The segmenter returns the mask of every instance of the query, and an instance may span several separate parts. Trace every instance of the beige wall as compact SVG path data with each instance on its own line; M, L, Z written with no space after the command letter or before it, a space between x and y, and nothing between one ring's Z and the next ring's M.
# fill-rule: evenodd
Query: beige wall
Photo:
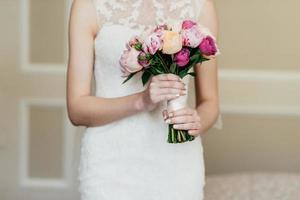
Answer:
M300 40L296 38L300 33L300 24L295 21L300 18L300 2L296 0L280 1L261 1L215 0L220 20L220 45L222 54L219 60L220 74L220 88L222 112L224 126L222 130L211 129L203 138L205 153L207 174L212 174L248 171L290 171L299 172L300 166L300 159L297 153L300 152L300 126L298 122L300 118L300 70L300 62L298 58L300 46ZM31 124L28 135L31 160L30 177L40 176L44 178L62 178L63 170L62 159L68 159L61 155L68 142L61 140L65 133L65 122L61 125L61 119L65 119L65 106L64 102L65 94L65 50L62 43L66 44L63 18L66 14L62 8L68 7L61 1L41 1L33 0L34 4L31 11L37 11L30 14L32 21L32 26L28 26L31 33L30 61L37 65L38 70L29 71L20 70L26 63L21 62L22 42L18 34L25 36L24 29L19 26L22 22L20 6L20 0L1 0L0 5L0 22L1 26L0 41L0 172L0 199L6 200L21 199L40 199L39 195L49 194L43 199L74 199L78 197L75 179L70 179L74 184L64 189L49 186L49 181L43 190L34 187L29 189L20 185L19 176L22 140L24 116L22 118L21 106L22 100L26 100L29 115L27 125ZM72 173L75 178L79 151L80 132L84 129L80 128L69 140L74 144L74 148L67 146L74 153L68 166L73 169ZM43 129L47 129L44 139L48 138L47 145L39 145L36 135ZM39 162L37 152L49 152L46 162ZM48 118L56 118L50 122L54 125L39 123ZM51 163L53 171L44 168L47 162ZM47 21L49 26L41 26L41 20ZM42 45L43 35L47 38L46 43ZM50 70L44 71L39 70L50 66ZM41 105L37 111L37 105ZM58 147L53 150L54 145Z
M299 172L300 166L300 158L298 154L300 150L300 140L299 136L300 130L300 63L298 58L300 53L300 40L296 38L300 33L300 24L295 21L300 18L300 4L298 0L281 1L277 0L273 1L246 1L230 0L226 1L216 0L216 6L219 14L220 34L220 46L222 53L219 60L220 74L220 85L221 103L224 126L222 130L212 129L203 137L205 152L207 174L231 173L245 171L290 171Z
M2 0L0 4L0 22L1 26L0 39L0 165L0 200L15 200L24 199L28 200L43 199L78 199L75 176L69 177L75 173L77 162L72 156L73 151L77 153L72 146L74 142L73 136L81 136L73 131L68 130L71 125L66 121L65 98L65 81L66 32L65 34L66 24L65 20L67 3L63 1L48 1L24 0ZM23 12L27 6L30 11L27 15L30 23L26 23ZM21 178L23 171L28 175L27 180ZM25 49L26 40L31 48ZM21 59L24 52L27 61ZM26 26L29 34L26 39ZM48 22L42 26L42 21ZM24 168L26 161L28 169ZM67 166L68 172L64 171ZM77 141L81 138L77 137Z
M298 38L300 33L300 24L298 21L300 18L300 5L298 0L289 0L285 1L277 0L268 1L254 0L248 1L228 0L224 1L220 0L216 0L216 6L218 10L220 22L220 43L223 54L220 58L220 68L229 68L238 69L242 68L253 69L276 69L299 70L300 66L299 54L300 42Z
M299 123L300 117L290 116L260 115L262 116L239 114L224 114L224 127L222 131L211 130L204 138L204 142L206 163L206 170L207 174L233 173L249 171L252 172L258 171L269 172L296 172L300 173L300 160L299 156L300 128Z
M65 58L65 45L64 37L65 31L65 23L64 18L66 7L64 1L60 0L43 1L39 0L31 0L30 7L31 10L30 15L31 26L30 27L31 32L30 37L30 46L31 44L30 58L31 62L40 63L63 63Z

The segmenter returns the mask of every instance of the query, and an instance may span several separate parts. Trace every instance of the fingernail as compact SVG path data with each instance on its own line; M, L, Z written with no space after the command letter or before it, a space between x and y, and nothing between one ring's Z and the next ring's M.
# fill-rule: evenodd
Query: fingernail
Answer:
M176 97L179 97L180 95L181 94L176 94Z
M171 121L170 119L167 119L165 122L169 124Z

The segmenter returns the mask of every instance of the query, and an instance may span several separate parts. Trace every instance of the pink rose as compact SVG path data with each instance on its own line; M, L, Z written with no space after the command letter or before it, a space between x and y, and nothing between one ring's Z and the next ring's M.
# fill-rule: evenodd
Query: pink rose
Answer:
M143 66L139 64L138 60L138 56L140 53L140 51L138 51L134 48L130 48L126 50L125 50L122 55L119 61L119 62L121 66L121 72L124 74L121 76L125 77L132 73L139 71L144 68L143 67Z
M143 45L143 49L145 53L149 53L153 55L159 50L162 48L162 34L163 36L162 30L161 32L160 29L155 32L151 33L148 37L146 37L144 42Z
M182 24L182 29L189 29L193 27L193 26L197 24L193 21L191 20L184 20Z
M200 30L199 27L195 25L188 29L184 29L181 31L182 37L183 46L186 46L194 48L198 46L201 42L203 40L204 36Z
M188 65L188 63L190 59L190 52L187 48L183 48L176 54L175 55L175 59L174 59L178 66L181 67L185 66L187 63Z
M215 40L210 36L206 36L203 40L199 46L200 51L206 56L213 56L217 54L218 50L218 48L217 48Z

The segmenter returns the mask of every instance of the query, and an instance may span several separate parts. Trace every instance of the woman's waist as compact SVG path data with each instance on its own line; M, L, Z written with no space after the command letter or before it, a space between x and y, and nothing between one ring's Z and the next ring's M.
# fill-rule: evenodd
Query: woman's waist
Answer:
M130 116L125 117L116 121L111 122L103 125L98 126L88 127L86 128L85 133L93 132L96 133L104 132L113 131L119 130L124 131L130 130L141 131L149 129L155 128L166 125L163 119L162 112L163 106L161 105L154 110L152 111L145 111L134 114Z

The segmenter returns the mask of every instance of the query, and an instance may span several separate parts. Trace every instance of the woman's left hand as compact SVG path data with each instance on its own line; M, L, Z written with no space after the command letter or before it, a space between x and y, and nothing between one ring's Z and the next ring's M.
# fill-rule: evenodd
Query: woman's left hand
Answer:
M174 124L174 129L184 130L188 130L188 134L195 136L201 135L202 131L202 125L200 117L198 111L189 107L186 107L181 109L174 111L169 112L166 110L163 111L163 117L166 123L170 124Z

